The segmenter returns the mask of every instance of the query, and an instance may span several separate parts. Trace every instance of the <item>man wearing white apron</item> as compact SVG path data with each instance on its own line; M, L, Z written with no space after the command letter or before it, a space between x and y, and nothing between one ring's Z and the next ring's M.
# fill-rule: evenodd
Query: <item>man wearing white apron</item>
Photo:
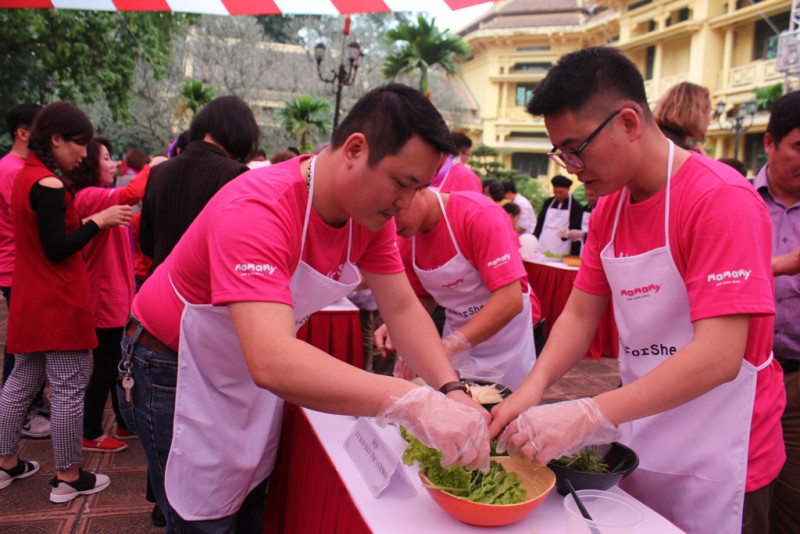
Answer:
M578 255L580 251L580 244L571 242L566 237L566 232L570 230L580 230L581 226L582 206L568 191L573 181L561 175L552 178L551 183L553 187L554 196L546 199L537 219L536 227L533 233L539 240L539 246L538 250L544 254L559 255Z
M495 368L503 372L503 377L497 381L514 390L531 369L535 360L532 304L536 307L536 322L540 316L538 300L530 292L527 275L518 252L517 238L506 212L485 196L470 192L443 194L422 190L415 197L410 209L396 215L398 235L404 237L401 252L412 287L429 310L437 303L445 308L444 347L456 370L468 365ZM379 329L377 345L384 346L380 335L386 331Z
M763 203L751 186L727 166L673 146L658 129L648 107L642 79L635 65L614 48L588 48L562 57L539 86L527 109L535 115L543 115L554 148L550 158L578 176L587 188L602 196L589 222L590 230L575 287L533 370L517 392L493 411L492 435L500 434L498 448L545 462L588 445L620 440L630 445L640 456L640 466L621 486L689 533L766 533L772 486L784 459L780 423L785 398L780 368L771 356L773 315L769 220ZM623 387L591 398L539 406L543 392L585 354L610 297L613 301L620 341L620 371Z
M326 412L378 417L379 423L396 422L442 452L446 462L479 467L488 461L488 428L484 411L466 395L442 349L435 328L408 284L396 248L392 215L408 206L416 190L429 184L445 152L452 151L448 130L429 101L413 89L392 83L365 94L338 128L330 147L314 158L303 157L251 171L228 184L210 201L169 256L137 294L123 344L120 393L123 415L142 440L156 497L167 518L167 532L259 532L262 524L266 482L274 464L279 438L283 399ZM432 387L418 388L407 382L354 368L295 338L295 331L311 313L341 298L358 285L362 276L374 293L383 316L404 352Z

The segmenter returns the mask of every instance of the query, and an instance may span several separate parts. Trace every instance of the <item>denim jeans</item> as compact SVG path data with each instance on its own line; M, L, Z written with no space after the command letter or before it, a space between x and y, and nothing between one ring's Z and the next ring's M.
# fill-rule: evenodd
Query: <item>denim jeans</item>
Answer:
M132 354L132 376L135 382L132 394L133 405L126 401L124 391L118 383L117 392L121 414L128 428L139 436L147 459L150 479L157 502L167 519L167 533L238 534L261 533L266 499L267 480L252 490L237 513L220 519L200 521L187 521L181 518L169 504L166 496L164 480L166 464L172 439L174 410L178 367L176 358L134 344ZM125 351L132 339L124 333L122 341L122 361L125 362ZM225 464L225 458L219 458L220 463ZM235 453L235 444L232 444L232 453ZM193 482L186 480L187 485Z

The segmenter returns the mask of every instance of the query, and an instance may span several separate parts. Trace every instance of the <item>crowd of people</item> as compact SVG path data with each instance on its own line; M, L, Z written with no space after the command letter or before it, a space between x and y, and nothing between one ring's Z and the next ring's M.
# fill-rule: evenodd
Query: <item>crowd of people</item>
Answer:
M59 503L108 488L110 477L81 469L81 450L121 453L129 437L138 436L145 452L154 522L165 522L168 532L261 531L268 480L276 459L284 401L332 413L376 417L378 424L396 423L442 453L442 464L488 468L490 438L499 440L497 450L544 463L592 444L623 441L638 453L641 465L623 484L624 489L687 532L796 532L798 528L798 405L800 398L800 91L776 101L763 139L768 161L750 184L730 163L711 160L702 149L711 114L709 91L687 82L670 89L651 112L637 67L615 48L594 47L567 54L546 74L526 108L543 119L554 148L548 156L568 174L551 177L552 194L537 212L512 181L482 183L468 164L472 141L449 128L432 103L417 90L395 83L372 89L355 104L327 142L311 154L259 152L260 131L248 104L236 96L220 96L203 107L161 158L130 149L120 166L109 141L97 136L86 113L66 102L16 106L7 116L14 147L0 162L0 285L10 310L0 409L0 490L39 471L38 462L18 457L20 438L52 436L55 470L49 500ZM541 405L544 391L584 357L608 302L612 301L618 329L621 387L591 398ZM296 338L296 330L316 311L348 295L362 308L367 367L359 370ZM540 305L528 282L522 256L533 249L547 256L582 255L581 267L566 306L544 343ZM472 400L460 378L468 367L496 368L514 393L489 413ZM112 428L103 428L102 416L109 394L114 415ZM584 184L586 207L574 198L574 177Z

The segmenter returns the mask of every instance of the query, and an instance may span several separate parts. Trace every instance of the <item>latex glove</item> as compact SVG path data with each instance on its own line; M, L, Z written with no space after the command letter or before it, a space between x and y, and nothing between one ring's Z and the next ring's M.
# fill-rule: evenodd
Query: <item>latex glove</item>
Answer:
M513 455L536 460L544 464L555 458L574 453L586 446L609 443L619 439L621 434L617 427L604 416L595 401L589 397L552 404L530 407L507 426L498 439L497 452L508 451Z
M580 230L568 230L566 233L567 240L568 239L572 241L578 241L583 239L583 232Z
M401 379L410 381L416 378L417 374L411 367L406 364L402 357L398 356L396 359L394 368L393 369L393 376Z
M456 331L443 338L442 342L443 348L448 357L451 358L455 355L471 348L472 346L466 338L460 331Z
M455 464L463 465L470 470L481 468L484 472L488 471L490 450L488 424L479 407L472 407L451 399L428 386L413 389L400 398L393 397L390 404L377 415L376 422L383 427L390 422L403 426L424 444L441 451L443 468Z
M388 333L388 330L385 324L383 324L373 332L373 343L381 352L381 356L385 358L389 352L393 352L395 348L391 339Z

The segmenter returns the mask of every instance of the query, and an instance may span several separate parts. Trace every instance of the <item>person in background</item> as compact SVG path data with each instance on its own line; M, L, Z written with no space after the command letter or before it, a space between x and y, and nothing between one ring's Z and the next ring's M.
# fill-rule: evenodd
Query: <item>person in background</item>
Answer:
M585 189L585 198L587 203L583 208L582 221L580 230L571 230L567 231L566 236L570 241L581 243L581 254L583 251L583 243L585 243L588 233L590 217L596 206L599 197L594 189Z
M124 161L125 165L125 169L124 173L120 168L120 173L115 182L115 187L121 188L127 186L129 182L135 178L144 168L150 162L150 158L139 148L132 148L126 153ZM133 214L138 213L139 207L135 205Z
M103 229L82 249L90 281L94 324L98 342L92 351L92 370L84 399L83 435L82 448L89 451L106 452L120 452L127 449L127 444L117 438L127 438L133 435L126 427L119 410L115 386L122 331L127 319L135 289L130 228L117 226ZM75 205L79 215L85 216L116 205L136 206L143 195L151 166L145 162L140 173L124 187L109 188L114 178L116 166L110 155L113 151L110 141L101 137L94 137L87 146L87 154L79 166L67 174L75 187ZM106 434L103 428L103 414L110 392L116 427L115 438Z
M14 106L8 113L6 119L9 134L13 142L10 152L0 159L0 288L9 308L11 300L11 283L14 266L15 249L11 211L11 196L15 179L24 166L28 153L28 140L33 119L42 106L30 103ZM47 438L50 434L50 422L47 417L50 412L50 404L42 388L32 402L22 429L22 436L28 438ZM4 385L13 368L15 360L13 353L9 353L4 346L4 359L2 380Z
M97 343L93 322L89 279L81 248L102 230L127 223L131 215L130 206L114 206L82 219L75 208L73 184L65 174L77 167L86 154L86 146L94 134L90 120L80 109L66 102L53 102L36 114L29 138L29 152L25 166L16 179L12 195L12 213L16 251L12 285L23 298L13 299L9 313L8 348L17 355L15 365L0 395L0 488L5 488L15 480L31 476L39 470L38 462L18 458L19 433L31 401L46 379L51 391L51 429L56 476L51 482L50 502L61 503L106 489L110 482L108 477L81 470L81 432L84 394L90 371L90 351Z
M448 156L431 185L442 194L457 191L473 191L479 193L483 192L480 178L467 165L471 150L472 142L465 134L458 132L450 132L457 152Z
M189 130L185 130L176 138L173 141L168 147L165 154L168 158L172 158L179 155L189 144L189 138L190 134Z
M505 191L503 185L497 181L493 181L488 184L488 195L494 202L500 206L504 205L511 202L505 195Z
M194 219L210 199L222 186L249 169L243 164L258 147L260 131L250 108L244 100L235 96L223 96L214 99L200 110L192 121L189 131L189 143L179 156L170 159L152 170L142 203L142 215L139 227L139 239L142 252L153 259L153 271L161 264Z
M745 164L740 160L733 158L719 158L718 161L725 164L730 166L738 171L743 176L747 177L747 169Z
M141 437L157 499L167 517L167 533L212 526L220 531L258 532L262 527L266 488L277 450L283 399L317 410L361 416L377 416L380 423L400 423L428 445L442 449L444 464L462 463L477 468L489 461L488 413L468 397L444 353L436 329L412 292L396 250L393 215L408 207L416 190L427 187L452 144L446 125L430 101L417 90L397 83L372 89L356 103L334 133L331 147L314 156L305 156L252 171L228 183L207 204L164 263L157 268L134 298L132 317L124 335L121 368L131 401L120 400L132 410L130 424ZM296 330L310 314L349 294L363 279L372 291L398 348L431 387L418 387L409 382L357 369L296 338Z
M512 226L516 234L521 234L518 224L521 215L521 211L520 206L512 202L508 202L502 206L511 219L512 223Z
M410 208L395 215L398 235L405 238L400 248L406 272L418 297L429 313L437 303L446 309L446 320L442 345L453 366L457 371L468 365L498 369L504 374L499 382L514 390L534 365L536 356L533 337L533 326L541 316L538 298L531 292L519 252L519 241L504 210L481 194L470 192L440 194L433 191L423 190L416 193ZM394 345L388 335L386 327L382 327L374 334L378 349L394 350ZM405 365L401 355L395 368L395 375L409 380L416 376L416 370Z
M517 192L516 184L512 179L502 183L505 194L505 198L520 207L520 216L517 222L516 229L519 234L526 233L532 234L535 229L537 220L534 208L528 199Z
M569 192L573 182L564 176L558 175L551 179L551 184L553 188L553 196L546 199L538 216L536 227L533 232L539 241L539 251L544 254L561 255L580 255L580 242L567 240L567 231L572 230L580 230L583 212L583 207Z
M346 296L359 310L359 315L361 326L365 370L373 373L391 376L395 365L396 352L386 353L374 345L374 332L384 324L379 311L377 303L371 291L366 287L352 292Z
M620 487L689 533L766 533L772 487L785 458L780 422L785 400L781 369L771 353L774 309L769 215L756 190L728 166L679 147L663 135L649 109L642 76L635 64L614 47L593 47L564 55L538 85L527 110L543 119L554 148L550 157L601 197L590 221L589 236L572 292L534 368L518 390L493 410L492 435L500 434L498 448L544 463L592 444L621 441L638 453L639 467L621 483ZM584 357L610 298L613 302L620 343L619 363L622 387L597 396L539 406L544 391Z
M267 166L273 163L266 158L266 152L262 149L257 149L252 158L247 164L248 168L252 169Z
M293 152L288 150L276 151L269 160L270 164L275 164L292 159L298 155Z
M772 224L772 265L774 277L776 311L772 350L783 370L787 401L781 420L786 454L786 461L775 484L770 513L769 532L773 534L792 534L800 532L800 487L798 483L800 479L800 92L794 91L779 98L773 105L764 138L764 147L768 157L767 162L754 179L754 186L766 204Z
M653 112L655 119L665 136L673 141L679 147L706 155L703 144L711 118L711 102L709 92L706 88L689 82L682 82L669 88L658 101Z

